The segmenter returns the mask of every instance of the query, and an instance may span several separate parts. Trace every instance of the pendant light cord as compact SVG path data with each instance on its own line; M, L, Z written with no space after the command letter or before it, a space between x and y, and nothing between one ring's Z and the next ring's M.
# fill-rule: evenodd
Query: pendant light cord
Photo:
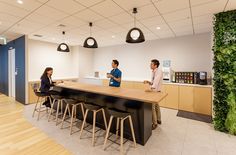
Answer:
M136 14L134 12L134 27L136 27Z

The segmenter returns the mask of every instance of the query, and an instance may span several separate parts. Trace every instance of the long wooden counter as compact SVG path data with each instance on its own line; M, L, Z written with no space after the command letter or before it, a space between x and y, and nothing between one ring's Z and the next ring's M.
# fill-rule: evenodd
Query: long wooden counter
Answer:
M124 88L118 88L106 86L101 86L81 83L73 82L66 82L59 85L55 86L55 90L58 89L63 96L70 98L74 98L78 100L82 100L87 102L91 102L104 107L106 115L107 123L109 120L109 113L106 108L113 108L124 111L129 112L132 118L135 134L136 140L138 144L145 145L152 133L152 104L157 104L167 96L167 93L153 92L146 92L143 90L139 90ZM124 138L131 139L130 127L127 121L124 125L125 131ZM102 117L102 115L98 115L97 119L98 123L97 126L104 129L104 126L100 125L104 123ZM86 121L92 124L93 117L92 113L89 113ZM116 122L115 121L111 128L111 132L116 133L116 125L115 127ZM77 112L82 110L78 107ZM80 115L78 115L79 120L84 118L80 118Z
M106 95L123 98L128 99L135 100L148 103L157 104L164 99L167 95L167 93L161 92L146 92L143 90L134 89L122 88L113 87L105 86L101 86L89 84L80 83L76 82L65 82L63 83L58 85L59 87L66 88L83 91L88 92L96 93L99 94Z

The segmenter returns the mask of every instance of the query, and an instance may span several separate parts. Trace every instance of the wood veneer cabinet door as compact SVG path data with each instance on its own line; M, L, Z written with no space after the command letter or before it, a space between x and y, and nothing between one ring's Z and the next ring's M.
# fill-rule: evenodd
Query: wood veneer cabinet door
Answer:
M212 92L211 88L195 87L194 90L194 112L199 113L201 114L212 115Z
M102 83L103 81L103 86L109 86L109 80L105 79L103 79Z
M122 81L121 83L121 87L124 88L129 88L134 89L134 82L130 81Z
M190 86L179 86L179 110L189 111L190 112L194 112L194 87Z
M166 98L165 99L165 105L162 106L164 107L175 109L178 109L179 103L179 86L175 85L171 85L165 84L167 85L163 85L164 89L164 92L168 94Z
M160 102L159 101L159 106L163 107L167 107L168 108L166 105L166 99L168 96L165 98ZM166 86L164 85L162 85L162 90L160 91L165 92L167 92L165 90Z

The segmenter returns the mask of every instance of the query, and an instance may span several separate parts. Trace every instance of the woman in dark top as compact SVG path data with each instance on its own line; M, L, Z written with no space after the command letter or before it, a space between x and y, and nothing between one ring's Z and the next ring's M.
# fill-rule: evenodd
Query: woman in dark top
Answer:
M41 77L41 81L40 92L46 95L52 95L59 94L59 92L53 91L53 87L56 83L57 82L53 82L51 78L51 77L53 73L53 68L49 67L47 67L44 71L44 72ZM47 100L42 104L45 105L47 107L51 107L49 100ZM59 83L61 83L60 81Z

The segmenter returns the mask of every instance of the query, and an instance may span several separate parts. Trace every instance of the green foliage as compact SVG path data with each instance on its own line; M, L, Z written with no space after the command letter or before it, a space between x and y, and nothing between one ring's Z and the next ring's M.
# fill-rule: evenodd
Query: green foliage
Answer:
M214 30L214 44L213 48L214 54L214 67L213 65L214 73L214 102L213 100L214 108L214 125L215 129L222 131L228 131L232 134L236 134L236 10L219 13L215 15Z

